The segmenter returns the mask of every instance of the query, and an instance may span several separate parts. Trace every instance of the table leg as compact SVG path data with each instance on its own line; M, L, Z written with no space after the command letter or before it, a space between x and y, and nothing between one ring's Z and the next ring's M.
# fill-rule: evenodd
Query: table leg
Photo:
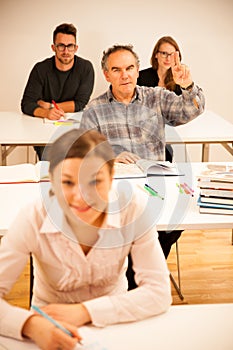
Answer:
M208 162L209 160L209 145L208 143L204 143L203 145L202 143L202 162Z

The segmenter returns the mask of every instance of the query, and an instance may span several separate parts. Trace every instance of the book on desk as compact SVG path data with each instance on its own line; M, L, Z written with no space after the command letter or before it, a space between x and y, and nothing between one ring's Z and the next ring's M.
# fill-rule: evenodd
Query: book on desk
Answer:
M203 202L201 198L202 197L199 197L197 203L199 206L199 213L216 214L233 215L233 204L223 204L216 202L218 203L209 202L211 203Z
M29 163L24 163L15 165L5 166L0 166L0 184L20 183L37 182L49 181L49 172L48 174L49 166L49 162L47 161L40 161L35 164Z
M43 118L45 119L43 120L45 124L63 125L76 124L80 124L82 116L82 112L75 112L73 113L65 113L65 116L58 120L51 120L47 118Z
M197 185L200 189L200 195L197 202L199 209L199 213L209 213L218 214L233 215L233 164L232 166L228 164L219 166L220 165L209 164L197 177Z
M119 163L115 163L114 169L115 173L114 178L118 179L121 178L137 178L151 176L177 176L184 175L177 167L176 163L172 163L168 161L158 161L143 159L139 159L137 162L129 164Z

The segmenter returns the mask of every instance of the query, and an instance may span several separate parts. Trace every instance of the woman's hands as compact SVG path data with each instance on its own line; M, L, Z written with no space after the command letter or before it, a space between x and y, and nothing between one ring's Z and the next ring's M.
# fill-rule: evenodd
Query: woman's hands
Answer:
M85 324L91 322L91 319L89 314L87 310L84 305L80 304L50 304L48 305L41 308L41 309L51 317L57 321L60 322L67 322L77 327Z
M81 337L78 333L77 328L69 323L64 322L60 322L64 327L72 333L72 337L68 335L58 328L51 323L51 322L39 315L35 314L28 318L23 327L22 331L22 335L34 341L38 345L40 349L45 350L56 350L60 349L65 350L73 350L77 342L81 341Z

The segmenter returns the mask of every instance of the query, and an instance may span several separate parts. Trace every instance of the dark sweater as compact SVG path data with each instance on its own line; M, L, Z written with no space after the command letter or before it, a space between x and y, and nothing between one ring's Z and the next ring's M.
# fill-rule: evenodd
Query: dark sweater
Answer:
M159 78L156 70L155 70L151 67L140 71L139 74L138 81L137 79L137 84L141 86L155 87L158 86ZM181 95L182 92L180 86L178 85L177 84L174 91L177 95Z
M31 72L22 98L21 105L22 112L29 115L33 115L34 110L38 107L37 102L39 100L43 100L50 103L54 100L59 103L67 101L75 101L75 112L82 110L87 103L93 90L94 80L94 70L91 62L75 55L74 58L74 65L69 71L61 71L56 68L55 61L55 56L48 58L41 62L35 64Z

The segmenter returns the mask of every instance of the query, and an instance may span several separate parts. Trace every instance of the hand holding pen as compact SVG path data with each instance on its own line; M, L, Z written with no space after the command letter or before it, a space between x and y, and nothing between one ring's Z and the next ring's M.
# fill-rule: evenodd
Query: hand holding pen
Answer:
M73 349L77 343L82 343L82 339L78 332L76 327L67 323L60 324L55 320L53 319L43 311L36 306L31 306L36 312L35 314L28 318L23 327L22 334L32 340L38 345L40 349L46 350L59 349Z
M53 120L60 120L64 117L65 113L58 105L53 99L52 102L53 107L49 109L48 115L48 119Z

